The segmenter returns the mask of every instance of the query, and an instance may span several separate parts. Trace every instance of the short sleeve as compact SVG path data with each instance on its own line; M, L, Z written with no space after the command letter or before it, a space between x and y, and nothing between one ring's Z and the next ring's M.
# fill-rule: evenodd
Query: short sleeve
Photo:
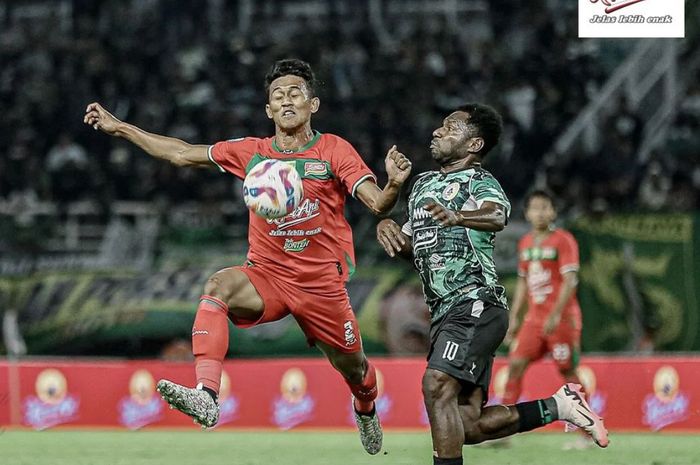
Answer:
M559 266L560 273L562 274L573 271L578 271L580 266L579 261L579 254L578 245L573 235L563 230L558 246Z
M336 136L337 142L331 156L331 165L333 171L343 186L345 191L355 197L356 188L365 180L372 179L376 182L376 177L368 167L360 156L350 143Z
M487 201L496 203L502 205L506 211L506 219L510 216L511 205L506 195L498 181L492 175L487 175L477 179L473 178L469 186L470 192L477 204L477 208L481 208L483 202Z
M218 142L208 148L208 156L211 162L218 167L221 172L229 172L240 178L244 178L246 168L256 150L259 139L249 137Z

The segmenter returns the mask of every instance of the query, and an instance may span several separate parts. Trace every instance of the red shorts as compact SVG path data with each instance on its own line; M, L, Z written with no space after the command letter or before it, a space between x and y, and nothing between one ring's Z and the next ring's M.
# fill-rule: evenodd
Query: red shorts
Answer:
M515 358L526 359L530 361L536 361L550 352L555 363L560 370L566 370L575 369L578 364L580 349L581 326L580 319L573 315L564 315L558 327L546 337L543 333L544 320L538 319L525 319L511 347L509 358Z
M295 318L305 335L309 344L313 347L315 340L329 345L341 352L352 353L362 350L360 331L344 283L339 279L319 289L308 290L280 278L256 264L252 266L241 266L233 267L245 273L261 297L264 303L263 315L257 320L249 320L231 316L231 321L237 326L244 328L250 327L263 323L277 321L290 314Z

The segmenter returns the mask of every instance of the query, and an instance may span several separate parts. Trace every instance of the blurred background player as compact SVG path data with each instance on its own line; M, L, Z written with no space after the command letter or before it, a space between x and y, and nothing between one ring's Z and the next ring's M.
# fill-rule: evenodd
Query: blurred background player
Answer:
M552 397L511 405L484 406L487 400L494 355L507 332L508 312L504 289L498 282L493 256L495 233L503 229L510 213L510 203L497 180L480 166L482 159L498 143L502 130L502 119L494 109L486 105L471 103L460 107L444 119L442 126L434 131L430 147L433 160L440 165L440 170L422 173L416 178L408 197L407 221L401 229L393 220L385 219L377 226L377 239L391 257L399 255L412 259L423 283L424 293L431 312L430 348L422 388L432 434L434 465L461 465L463 444L474 444L532 430L558 420L567 421L585 429L602 448L608 445L607 433L600 418L590 410L577 384L565 384Z
M377 186L375 177L352 146L340 137L311 130L311 118L319 109L320 101L315 92L315 76L309 65L301 60L289 59L276 62L264 80L267 97L266 114L275 124L275 136L264 138L248 137L219 142L213 145L191 145L181 140L149 133L117 119L96 102L87 106L84 122L108 134L121 137L139 146L150 155L180 166L213 167L241 178L257 163L269 158L295 160L304 184L305 197L296 211L281 220L269 221L250 213L249 250L246 264L220 270L208 279L199 303L192 332L192 343L196 367L197 388L188 388L163 379L158 384L158 390L170 405L192 417L196 423L209 428L217 423L219 412L217 402L223 363L229 344L228 319L241 328L278 320L291 313L300 325L310 344L320 348L352 390L355 416L363 445L371 455L381 450L382 434L374 403L377 393L375 371L364 354L359 329L344 285L354 267L352 232L344 216L345 196L350 193L376 214L388 213L394 205L402 185L410 173L411 163L393 147L387 153L385 164L389 181L383 190Z
M525 217L533 229L521 238L518 245L518 279L511 309L509 327L505 342L510 345L508 378L503 400L504 404L515 404L521 395L523 378L529 364L550 353L565 382L581 384L576 371L579 358L582 323L581 312L576 296L579 265L578 244L571 233L554 225L556 214L553 195L543 190L535 190L527 195L525 203Z

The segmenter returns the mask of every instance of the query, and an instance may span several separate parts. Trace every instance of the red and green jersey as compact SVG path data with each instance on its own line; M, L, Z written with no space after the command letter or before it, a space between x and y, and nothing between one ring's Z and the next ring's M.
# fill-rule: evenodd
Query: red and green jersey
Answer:
M280 219L267 220L251 212L248 237L249 243L248 260L265 267L278 276L304 287L324 287L330 284L346 281L354 269L354 252L351 228L344 216L345 199L347 194L354 195L357 188L364 180L376 178L350 143L335 135L316 133L308 144L293 152L283 151L278 148L273 138L257 138L249 137L219 142L209 147L209 159L221 170L242 178L257 164L268 159L279 159L294 164L303 182L304 196L298 207L290 214Z
M532 232L528 233L521 238L518 247L519 257L518 274L526 279L529 299L527 318L544 321L553 309L559 294L563 280L564 273L579 270L579 256L578 245L572 234L562 229L556 228L541 243L535 244ZM562 316L569 315L576 316L580 315L580 309L575 294L570 299L563 311Z

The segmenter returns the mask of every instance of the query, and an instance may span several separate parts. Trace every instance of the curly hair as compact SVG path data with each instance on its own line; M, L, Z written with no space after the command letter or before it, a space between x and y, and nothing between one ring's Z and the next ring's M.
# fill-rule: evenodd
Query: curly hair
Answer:
M315 96L316 81L315 75L310 65L305 61L298 59L283 59L274 63L265 77L265 89L266 95L269 95L270 85L277 78L288 75L293 75L304 79L312 96Z
M480 153L481 158L485 155L498 144L503 128L503 120L499 113L493 108L487 105L476 103L467 103L455 109L454 111L460 111L468 113L470 117L466 122L469 125L475 128L478 136L483 138L484 142L484 146Z

